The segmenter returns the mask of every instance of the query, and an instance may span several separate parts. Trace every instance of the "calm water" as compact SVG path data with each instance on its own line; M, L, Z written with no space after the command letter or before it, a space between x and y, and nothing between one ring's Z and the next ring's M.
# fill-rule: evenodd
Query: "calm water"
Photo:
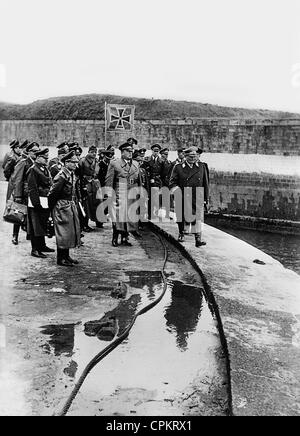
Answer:
M300 237L292 235L283 235L244 229L231 229L223 227L218 227L219 229L236 237L252 245L266 253L282 263L285 267L294 271L300 275Z

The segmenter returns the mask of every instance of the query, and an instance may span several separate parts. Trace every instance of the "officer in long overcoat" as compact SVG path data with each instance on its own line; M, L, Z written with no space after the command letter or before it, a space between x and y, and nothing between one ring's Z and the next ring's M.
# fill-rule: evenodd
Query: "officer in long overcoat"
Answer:
M150 158L145 158L144 162L142 166L146 169L150 185L149 202L149 216L153 217L157 215L160 205L160 190L163 184L162 182L163 162L160 155L161 147L159 144L154 144L151 146L152 154Z
M93 228L89 227L89 220L94 221L97 227L101 227L101 224L98 222L96 214L97 208L100 202L97 196L97 193L100 187L100 183L97 177L99 172L99 163L97 158L97 147L93 145L89 147L88 154L80 159L75 173L78 177L80 182L80 188L81 196L85 213L84 224L83 230L87 232L94 230Z
M76 189L75 185L76 179L74 173L78 160L74 150L65 155L62 159L64 166L60 172L55 177L48 196L49 206L52 211L57 247L57 264L63 266L72 266L79 263L78 261L70 257L69 249L80 246L80 240L81 236L80 225L76 200Z
M121 154L121 158L112 160L109 165L105 184L111 190L107 190L108 194L113 201L113 206L111 210L113 226L113 234L112 245L117 247L119 233L121 236L121 244L129 246L133 245L128 241L129 233L138 238L140 235L138 231L138 224L139 218L138 214L130 214L131 210L130 207L136 200L139 196L141 184L139 165L136 161L132 159L133 149L131 145L126 142L119 147Z
M52 182L51 176L47 166L49 157L49 148L45 148L36 152L36 159L34 163L27 172L28 194L28 210L27 231L31 241L32 248L31 255L35 257L42 258L48 257L43 253L48 252L53 252L56 251L46 246L45 237L47 234L47 225L50 213L47 200Z
M185 161L175 165L170 178L170 190L174 193L175 201L175 207L177 218L177 222L179 230L179 236L178 241L184 242L184 232L187 228L191 228L191 233L195 234L195 241L197 248L206 243L201 240L202 235L201 226L204 214L204 204L208 204L209 192L209 187L207 171L204 164L200 162L197 157L197 147L191 147L185 150ZM204 188L200 190L196 188Z
M27 175L29 168L33 165L36 158L36 152L39 151L39 144L35 142L29 142L25 149L26 151L26 157L21 159L16 165L13 173L10 180L12 185L12 193L14 201L17 203L28 205L28 192ZM13 235L12 242L14 245L18 245L18 238L19 234L20 226L19 224L14 224L13 229Z

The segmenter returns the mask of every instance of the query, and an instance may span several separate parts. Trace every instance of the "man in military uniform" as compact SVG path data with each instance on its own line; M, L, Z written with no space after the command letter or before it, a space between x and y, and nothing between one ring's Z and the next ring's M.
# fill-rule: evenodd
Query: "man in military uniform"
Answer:
M169 148L165 148L161 150L161 158L163 162L162 170L161 174L162 182L162 186L168 187L169 185L169 181L171 173L173 167L173 163L168 159L169 152Z
M99 161L99 167L98 178L102 189L103 187L104 189L105 185L106 177L109 165L112 159L114 159L115 154L114 149L112 145L109 145L106 150L103 151L103 159ZM103 227L103 222L98 221L98 227L101 228ZM108 208L105 208L104 212L106 216L108 213ZM103 199L99 200L102 201Z
M89 147L87 155L83 157L79 160L78 166L75 172L79 179L80 183L80 191L83 204L84 212L85 210L84 226L83 230L87 232L94 230L93 228L89 227L89 220L94 221L97 227L101 227L101 223L97 220L96 211L99 204L100 200L97 195L100 188L100 183L98 179L99 168L99 164L96 158L97 154L97 147L93 145Z
M136 161L139 165L141 183L141 187L142 187L140 198L143 204L141 209L140 207L139 209L139 213L141 216L139 222L139 228L143 228L143 224L147 221L148 216L147 211L149 198L150 186L148 176L146 171L143 167L143 165L145 154L146 149L138 149L134 151L133 156L133 160L137 160Z
M60 172L63 167L63 164L61 160L62 157L69 152L69 145L67 142L63 142L57 146L58 152L57 150L58 155L50 160L49 163L48 167L52 178L53 178Z
M130 213L130 206L135 202L138 195L139 195L141 183L139 167L138 163L132 159L133 149L131 145L126 142L119 147L121 154L121 158L112 160L109 166L106 178L106 188L112 188L107 191L109 196L112 201L113 206L111 210L113 225L113 233L112 244L114 247L118 246L118 236L121 235L121 244L128 246L132 245L129 241L129 233L135 237L140 238L141 236L138 231L138 213L134 217ZM127 196L130 192L130 197ZM131 194L136 194L136 196Z
M137 138L136 140L134 137L129 137L131 138L128 138L126 142L128 143L126 144L128 144L134 148L134 146L138 144Z
M29 170L27 179L28 187L28 215L27 230L30 237L32 247L31 256L39 258L46 258L45 252L54 252L54 250L46 246L45 237L47 234L47 224L50 214L50 213L47 203L47 198L52 182L50 173L47 166L49 155L49 148L45 148L36 152L36 160Z
M208 183L209 181L209 171L208 164L206 162L202 162L201 159L201 155L203 152L203 150L202 149L198 147L197 150L197 160L202 163L205 167L207 173Z
M30 142L26 147L26 158L22 158L16 165L14 172L11 178L13 194L13 198L16 203L24 204L28 205L28 192L27 177L27 173L29 169L33 165L36 158L36 152L39 151L39 144L35 142ZM20 228L20 224L14 224L13 231L13 235L12 242L14 245L18 245L18 237Z
M16 139L14 139L14 140L10 142L9 146L11 149L10 151L6 152L5 156L4 156L2 164L2 168L4 169L8 159L10 157L13 155L13 149L16 143L17 145L17 142L19 146L19 141Z
M62 161L64 166L60 172L55 177L48 196L49 206L52 211L57 247L57 264L61 266L71 267L80 262L70 257L69 250L80 245L81 239L80 225L76 201L75 175L74 174L78 160L73 149L72 151L62 157Z
M11 143L10 148L11 146L11 151L8 156L5 157L5 163L3 168L4 170L4 175L7 181L9 181L14 171L14 169L17 163L21 158L22 153L22 149L20 145L19 141L14 141L16 142Z
M185 150L185 155L186 159L183 163L175 165L170 180L170 187L174 194L178 228L179 228L179 241L183 243L184 239L185 226L195 235L195 245L198 247L207 244L201 240L202 234L203 204L198 203L204 201L204 205L208 203L208 194L209 186L206 169L203 163L199 162L197 155L197 147L191 147ZM203 196L200 190L199 188L203 188Z
M150 158L146 158L143 164L143 168L145 168L147 172L150 184L149 210L149 216L154 217L152 216L157 216L159 208L160 189L162 186L162 178L163 162L160 156L161 147L158 143L151 146L152 154Z

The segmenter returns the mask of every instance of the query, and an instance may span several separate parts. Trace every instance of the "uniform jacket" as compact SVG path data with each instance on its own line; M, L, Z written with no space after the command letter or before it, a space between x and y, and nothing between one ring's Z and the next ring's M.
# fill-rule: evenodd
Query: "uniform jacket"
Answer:
M104 159L99 162L99 167L98 178L100 182L101 186L101 187L105 186L105 182L108 169L110 162L109 160Z
M67 249L79 246L80 242L80 225L77 206L75 201L76 193L75 185L76 181L75 175L73 174L64 167L55 177L48 196L49 202L49 206L52 210L53 219L56 238L57 247L61 249Z
M43 209L40 202L40 196L47 197L52 183L52 180L49 171L46 166L39 164L35 162L33 166L27 171L28 195L29 197L33 206L34 207L28 207L28 219L27 230L29 235L38 236L46 236L47 232L47 223L49 216L49 209Z
M81 158L78 164L78 166L75 172L76 175L79 179L80 194L80 198L82 199L84 208L87 215L92 221L97 221L96 212L100 201L97 194L100 187L100 183L98 179L99 169L99 164L97 159L88 155Z
M161 187L162 185L162 180L163 162L161 158L157 157L155 160L153 156L151 156L150 159L145 160L143 164L143 166L146 170L149 178L151 188L152 187Z
M4 175L6 179L6 180L10 180L11 177L14 171L15 167L17 163L21 158L22 157L14 153L12 153L7 159L6 163L4 167Z
M189 202L193 214L197 213L196 212L196 207L198 200L196 187L203 187L204 193L204 201L207 202L209 194L209 188L207 172L205 165L203 163L199 162L194 163L192 168L185 162L175 165L172 172L170 180L170 189L177 187L181 188L183 195L184 193L184 188L187 187L193 188L192 189L187 197L183 196L183 200L181 205L176 204L176 212L177 216L182 216L185 206L185 202Z
M163 186L167 186L168 188L169 184L170 178L173 167L174 167L173 162L171 162L171 161L167 159L163 161L162 169L161 173L162 183Z
M5 154L2 164L2 168L4 169L6 164L8 160L13 154L13 150L11 150Z
M209 190L207 171L204 164L200 162L195 163L192 168L185 162L180 164L175 165L172 172L170 180L170 189L174 188L176 185L182 189L185 187L204 187L204 201L208 202Z
M105 183L106 187L113 188L115 193L115 206L112 211L112 220L116 225L117 230L122 231L128 230L129 231L136 231L138 228L138 220L136 221L131 220L127 213L131 205L135 202L135 198L128 199L128 193L131 188L139 188L141 185L141 181L139 164L134 160L130 161L126 161L122 158L111 160L108 170ZM121 199L126 199L127 203L125 209ZM136 192L137 196L138 192Z
M76 170L76 175L84 182L82 183L86 183L92 179L97 177L97 176L99 172L99 164L97 160L97 159L90 157L92 156L86 155L88 156L83 157L79 160L78 167Z
M63 166L63 165L59 158L57 157L52 159L51 159L48 165L48 166L52 179L62 170Z
M12 176L13 192L14 198L20 198L23 203L26 204L28 197L28 186L26 176L29 170L34 163L34 162L28 155L28 157L19 161L16 166L14 172Z

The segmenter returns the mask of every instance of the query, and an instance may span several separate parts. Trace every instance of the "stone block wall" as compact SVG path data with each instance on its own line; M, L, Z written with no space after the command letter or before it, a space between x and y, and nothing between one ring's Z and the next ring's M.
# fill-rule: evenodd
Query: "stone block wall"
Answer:
M112 144L116 147L125 141L130 136L135 136L139 141L139 145L148 148L156 141L174 151L180 146L192 143L201 147L207 153L243 155L277 155L276 159L291 159L296 160L300 155L300 120L295 119L277 120L238 120L217 118L219 119L196 119L136 121L134 131L125 133L107 132L106 144ZM300 221L300 178L297 174L291 175L270 172L266 173L256 171L254 167L244 170L232 168L228 172L228 158L226 163L217 170L211 170L210 195L211 210L225 214L296 221ZM21 120L17 121L0 121L0 144L8 144L12 139L17 138L21 140L28 138L50 147L53 155L57 144L65 140L76 140L83 148L95 143L99 147L104 147L105 135L104 121L79 120L75 121L69 120L50 121L46 120Z
M119 145L130 136L134 136L138 138L141 145L149 148L154 142L158 142L172 149L176 149L180 146L191 142L201 147L207 152L234 153L249 154L300 155L300 119L274 120L254 119L246 120L219 119L197 119L136 121L133 132L118 133L111 131L107 132L107 144ZM95 143L98 147L103 147L105 139L104 121L92 120L60 120L56 121L46 120L31 120L9 121L0 121L0 144L6 144L15 138L24 139L28 138L36 140L46 146L54 146L65 140L75 140L85 147Z
M281 219L295 221L300 221L300 177L292 176L255 173L234 173L219 171L210 171L210 204L212 212L218 212L223 214L242 215L265 218L276 219Z

